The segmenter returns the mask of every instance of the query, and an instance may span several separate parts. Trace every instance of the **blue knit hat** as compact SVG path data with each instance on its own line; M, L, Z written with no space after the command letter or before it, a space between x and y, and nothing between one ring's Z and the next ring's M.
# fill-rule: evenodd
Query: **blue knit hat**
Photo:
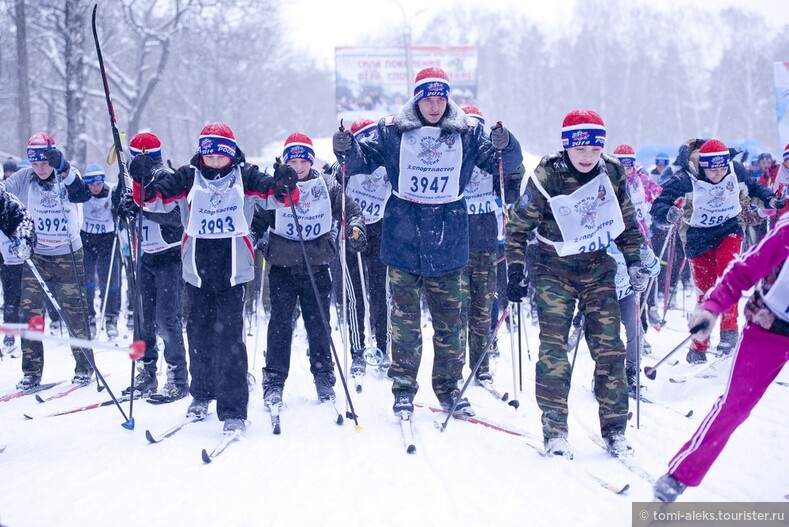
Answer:
M85 183L89 184L93 184L102 183L105 181L105 172L102 166L94 163L95 164L90 164L86 167L83 179Z

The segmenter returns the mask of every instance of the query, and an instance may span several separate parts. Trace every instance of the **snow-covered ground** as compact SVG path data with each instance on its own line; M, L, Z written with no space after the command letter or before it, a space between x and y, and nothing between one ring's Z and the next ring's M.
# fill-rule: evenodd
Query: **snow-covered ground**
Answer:
M415 415L416 455L406 454L392 409L389 380L369 372L362 394L352 394L361 429L348 418L342 426L335 424L329 409L318 405L308 365L303 327L299 324L294 342L291 374L286 385L281 436L272 435L259 384L251 393L249 417L252 423L244 438L209 465L202 464L199 451L212 448L221 437L221 424L213 412L205 422L193 424L158 445L146 442L144 430L163 431L184 416L189 399L157 407L137 400L133 411L135 430L123 429L121 413L112 406L54 418L37 417L107 399L91 386L65 397L42 404L30 396L0 403L0 445L7 445L0 458L3 489L0 493L0 524L11 527L93 525L131 526L216 525L248 526L271 525L413 526L630 525L631 502L652 500L651 486L606 454L589 436L598 433L597 406L590 390L592 364L585 343L581 343L571 393L570 441L576 460L546 460L524 443L540 444L539 412L534 401L534 366L538 345L538 330L525 320L530 362L523 347L523 392L516 393L521 406L517 411L474 385L466 392L478 415L530 435L526 439L453 419L442 434L433 421L444 416L419 407ZM782 501L787 491L789 428L784 417L789 388L773 384L746 424L738 431L700 488L687 490L681 501ZM640 430L632 419L628 435L636 450L635 460L656 477L664 472L668 460L693 432L727 382L727 366L715 377L674 384L668 381L690 368L682 359L678 365L660 368L656 381L645 380L645 396L683 412L695 411L689 419L658 405L641 404ZM662 331L647 334L655 352L643 362L650 366L687 335L683 311L672 310ZM100 352L96 359L116 396L129 384L129 359L122 353ZM44 382L70 379L74 361L66 347L47 345ZM508 333L502 329L499 341L502 354L495 364L497 388L513 393ZM429 378L433 346L426 340L417 402L436 405ZM0 361L0 393L10 392L21 377L20 358ZM250 362L259 381L265 346L264 323L261 318L257 330L262 332L256 358L250 342ZM615 495L596 485L587 471L618 486L630 483L628 495ZM38 418L25 421L24 413ZM337 404L344 411L344 396ZM787 371L778 380L789 380Z

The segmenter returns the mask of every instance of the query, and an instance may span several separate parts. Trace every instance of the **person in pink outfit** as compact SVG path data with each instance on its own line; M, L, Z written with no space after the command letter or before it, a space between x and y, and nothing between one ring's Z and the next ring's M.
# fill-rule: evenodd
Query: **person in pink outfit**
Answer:
M657 480L654 486L655 498L659 501L672 502L689 486L698 486L725 446L730 436L747 418L789 359L789 267L786 263L789 256L789 215L784 215L777 222L774 228L756 245L743 255L733 260L716 284L707 294L704 303L694 312L689 321L690 328L706 321L706 327L694 334L694 339L703 339L708 337L717 318L729 307L737 303L744 292L759 283L744 309L746 323L737 349L726 390L717 400L692 437L669 462L669 472Z

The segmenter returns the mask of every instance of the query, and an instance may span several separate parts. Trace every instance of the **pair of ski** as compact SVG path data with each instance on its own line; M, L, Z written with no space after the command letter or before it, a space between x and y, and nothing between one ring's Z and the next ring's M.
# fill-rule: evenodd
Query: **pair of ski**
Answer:
M169 429L159 434L155 435L149 430L145 431L146 439L152 444L159 443L166 439L171 437L181 430L189 424L202 421L206 418L208 414L202 416L188 415L180 422ZM239 439L243 435L243 431L239 429L228 433L223 433L222 439L213 449L210 454L206 448L201 451L201 458L205 464L210 463L223 452L233 442ZM248 420L245 425L249 426L250 422Z
M42 384L25 390L17 390L4 395L0 397L0 402L4 402L9 401L16 398L25 396L33 394L44 391L66 382L64 379L60 381Z
M27 414L23 414L25 418L29 420L41 418L49 418L73 414L103 407L114 405L115 401L111 399L102 401L67 410L59 411L44 415L34 416ZM117 402L120 403L131 401L131 395L123 395L117 398ZM140 397L135 397L136 401ZM87 385L83 385L79 387L86 386Z
M692 409L686 412L677 409L667 405L653 401L641 395L640 400L643 403L657 406L663 408L688 419L692 417L694 413ZM628 420L630 420L632 416L632 412L628 412ZM630 395L631 400L636 398L632 395Z
M705 373L719 364L729 359L733 356L733 352L728 354L716 357L713 359L701 364L695 365L683 376L675 377L670 377L669 380L671 383L678 384L684 383L693 378L706 377Z
M471 416L457 413L452 416L458 420L473 424L480 425L490 429L518 437L523 439L525 444L534 450L543 457L547 457L544 448L543 448L532 443L538 439L532 434L507 427L487 419L477 416ZM612 493L621 495L626 493L631 485L617 486L610 483L591 472L586 469L585 474L600 487ZM428 409L435 413L447 413L442 409L437 407L427 406ZM403 420L401 418L401 428L403 424ZM416 406L423 406L418 404Z
M264 405L270 413L272 432L275 435L281 435L281 428L280 411L283 405L281 404ZM344 419L337 407L335 399L331 399L318 404L321 406L327 408L332 417L332 420L338 425L343 425Z

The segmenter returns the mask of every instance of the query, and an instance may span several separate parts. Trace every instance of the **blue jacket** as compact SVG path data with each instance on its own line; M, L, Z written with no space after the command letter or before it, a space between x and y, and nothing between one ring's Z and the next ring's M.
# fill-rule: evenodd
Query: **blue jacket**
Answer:
M393 188L393 194L388 201L384 213L382 228L381 259L386 264L419 276L434 277L463 268L468 264L469 244L469 223L464 199L440 205L426 205L405 200L397 197L401 140L404 133L425 126L412 99L404 105L398 114L380 120L375 133L353 144L345 159L347 175L367 174L384 165ZM460 135L462 147L462 160L459 185L461 193L470 180L474 166L498 175L498 162L495 151L482 126L469 127L464 112L450 99L445 114L437 125L443 133ZM502 152L505 173L515 172L523 160L520 145L510 133L510 142ZM335 152L340 160L343 153Z
M654 201L650 212L654 223L660 225L668 225L667 218L668 211L680 197L684 198L683 209L684 222L689 222L693 209L693 179L710 182L703 170L698 168L697 161L692 160L690 164L677 170L672 177L663 187L661 193ZM691 258L701 255L718 246L730 234L742 234L743 232L737 217L733 217L718 225L702 228L684 225L680 233L683 240L686 257ZM737 161L733 161L731 165L737 178L741 198L759 198L768 209L770 199L773 195L771 190L758 184L755 180L749 177L744 167Z

